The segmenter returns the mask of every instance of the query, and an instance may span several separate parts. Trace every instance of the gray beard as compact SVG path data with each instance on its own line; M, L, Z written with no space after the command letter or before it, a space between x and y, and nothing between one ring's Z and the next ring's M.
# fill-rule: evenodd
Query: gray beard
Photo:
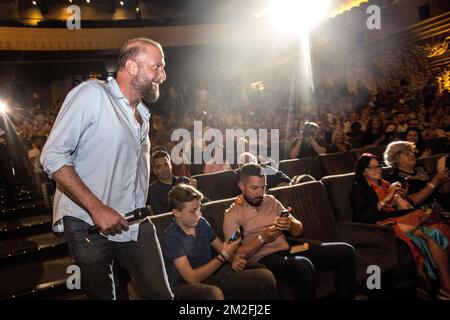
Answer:
M149 86L139 86L138 87L136 78L134 78L131 83L136 90L139 94L139 99L144 100L149 103L153 103L157 101L159 97L159 90L154 92L151 85L151 81Z
M146 89L147 90L142 90L145 92L141 92L142 96L141 98L146 101L150 103L154 103L158 100L159 96L159 91L156 92L154 91L150 88Z

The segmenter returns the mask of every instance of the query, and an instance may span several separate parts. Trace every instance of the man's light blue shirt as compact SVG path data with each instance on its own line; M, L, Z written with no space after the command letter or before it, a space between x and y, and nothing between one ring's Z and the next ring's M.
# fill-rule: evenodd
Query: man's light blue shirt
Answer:
M116 81L104 82L92 80L83 83L74 88L66 97L42 152L40 160L46 173L51 177L57 170L66 165L73 166L76 172L89 189L105 204L120 213L124 214L138 208L145 206L148 189L150 169L150 155L149 126L150 112L142 103L138 103L137 110L142 119L142 125L138 124L128 101L121 91ZM88 213L69 198L57 186L53 208L53 231L58 232L63 232L63 216L71 216L80 219L92 225L93 221ZM108 236L109 240L121 242L137 240L139 224L131 224L129 230L114 236Z

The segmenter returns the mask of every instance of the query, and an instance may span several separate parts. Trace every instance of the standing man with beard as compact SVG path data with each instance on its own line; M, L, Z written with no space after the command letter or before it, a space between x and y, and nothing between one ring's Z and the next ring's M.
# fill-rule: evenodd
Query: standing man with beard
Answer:
M172 299L172 294L169 285L153 223L147 219L140 223L130 224L124 219L124 214L145 205L150 171L149 111L142 101L155 102L159 95L159 85L166 80L164 54L160 44L150 39L138 38L126 42L119 52L117 78L106 83L95 80L85 82L74 88L66 97L41 155L41 162L45 171L58 184L54 199L53 228L54 232L64 232L72 255L81 270L82 288L91 299L116 299L113 268L115 261L125 267L136 283L139 297L146 299ZM89 234L88 229L95 224L100 233Z
M295 253L290 251L290 247L285 235L299 237L303 232L303 224L289 213L285 217L281 213L285 210L283 206L274 196L265 194L266 186L266 178L263 168L257 164L246 164L241 168L239 178L239 186L242 193L225 213L223 228L225 238L229 238L236 228L243 228L243 239L241 245L235 253L241 255L251 263L258 262L264 265L272 271L277 281L282 280L288 282L293 291L294 298L300 300L312 300L316 298L316 290L315 269L330 269L334 272L335 288L335 299L344 300L353 300L355 293L355 255L354 248L349 244L340 242L332 243L324 243L310 242L304 251Z

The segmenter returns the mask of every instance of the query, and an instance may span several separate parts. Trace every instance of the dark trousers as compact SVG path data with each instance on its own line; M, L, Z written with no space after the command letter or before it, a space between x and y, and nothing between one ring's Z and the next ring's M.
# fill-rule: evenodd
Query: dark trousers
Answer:
M273 275L269 270L258 264L248 266L244 271L234 271L228 262L207 279L198 284L185 285L178 288L175 293L176 299L214 300L226 299L229 300L270 300L276 298L276 281Z
M82 289L90 299L116 299L116 285L117 277L114 273L114 263L118 263L125 268L136 283L139 299L172 299L172 294L169 286L159 243L153 223L146 219L139 227L138 241L120 242L114 242L99 234L88 234L89 224L77 218L66 216L64 220L64 232L68 242L70 251L75 261L80 268Z
M294 254L290 254L286 251L281 251L262 258L259 262L271 270L277 280L288 282L292 287L295 299L304 300L312 300L316 298L316 279L315 270L325 270L330 269L333 271L335 283L335 299L344 300L353 300L355 295L355 278L356 268L355 253L354 249L350 244L336 242L334 243L309 243L309 250Z

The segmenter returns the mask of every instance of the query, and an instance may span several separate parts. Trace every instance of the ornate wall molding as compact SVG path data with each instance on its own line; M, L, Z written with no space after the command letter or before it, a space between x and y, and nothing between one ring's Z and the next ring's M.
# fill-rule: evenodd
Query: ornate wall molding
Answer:
M417 48L418 52L425 54L427 58L431 58L440 56L446 53L450 43L450 35L443 39L444 40L439 40L433 39L430 41L422 45L418 45Z
M221 24L166 27L128 28L90 28L74 30L55 28L24 28L0 27L0 50L31 51L96 50L105 50L118 49L128 39L136 37L148 37L157 40L167 47L198 45L236 41L247 41L254 38L253 32L257 26L247 24Z

